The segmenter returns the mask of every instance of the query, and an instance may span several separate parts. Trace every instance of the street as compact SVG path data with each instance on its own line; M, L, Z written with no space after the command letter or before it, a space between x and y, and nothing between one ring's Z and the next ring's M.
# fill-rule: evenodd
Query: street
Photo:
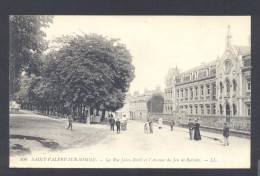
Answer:
M144 123L138 121L128 120L127 130L117 134L116 130L111 132L108 124L92 124L88 126L85 124L73 123L73 130L67 130L68 123L66 119L56 119L40 115L37 115L27 111L21 111L16 114L10 114L10 167L56 167L89 168L95 167L106 168L202 168L246 168L250 167L250 140L231 136L230 139L230 146L223 146L223 142L211 138L217 138L223 141L222 135L201 131L202 141L195 141L189 139L188 129L176 127L171 132L169 126L164 125L162 129L158 129L158 125L154 122L154 134L144 134Z

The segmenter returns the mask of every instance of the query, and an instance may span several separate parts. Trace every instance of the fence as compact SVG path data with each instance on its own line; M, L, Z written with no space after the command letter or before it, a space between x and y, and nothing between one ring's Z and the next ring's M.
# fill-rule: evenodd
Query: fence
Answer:
M162 120L168 122L173 119L174 119L176 127L177 126L187 125L190 118L194 123L195 119L199 119L199 123L200 123L202 127L208 127L222 129L226 121L229 125L230 129L233 130L249 132L251 131L251 118L247 116L228 116L208 115L191 115L183 113L176 113L176 112L172 114L152 114L153 121L157 121L161 116L164 119Z

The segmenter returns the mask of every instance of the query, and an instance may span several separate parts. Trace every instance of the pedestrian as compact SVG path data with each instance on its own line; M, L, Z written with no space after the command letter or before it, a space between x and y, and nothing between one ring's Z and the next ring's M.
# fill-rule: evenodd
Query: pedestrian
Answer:
M71 114L68 118L69 125L67 129L71 128L72 131L72 118Z
M148 117L148 121L149 125L150 133L153 134L153 125L152 118L150 117Z
M161 116L158 120L159 129L162 129L163 118L162 120Z
M120 132L120 124L121 126L119 119L117 119L116 123L117 131L118 135Z
M200 129L199 130L200 124L198 123L198 119L195 120L194 129L194 140L199 141L197 140L201 140Z
M193 138L193 131L194 125L192 121L191 120L190 118L189 121L188 126L189 130L190 140L194 139Z
M110 120L110 124L111 126L110 131L114 131L115 120L112 116Z
M224 139L224 146L229 145L229 134L230 136L229 129L229 125L228 127L227 123L224 123L223 133Z
M127 122L126 115L123 115L122 120L121 130L125 131L126 129L127 131Z
M173 118L170 122L171 131L173 131L173 127L175 124L175 122Z
M147 135L149 133L148 124L148 122L145 122L144 129L144 131Z

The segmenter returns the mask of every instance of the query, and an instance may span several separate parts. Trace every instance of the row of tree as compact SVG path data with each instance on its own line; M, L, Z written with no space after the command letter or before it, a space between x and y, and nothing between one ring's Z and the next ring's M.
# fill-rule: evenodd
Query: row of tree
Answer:
M83 33L79 35L67 36L61 37L52 42L52 47L44 52L39 52L35 60L37 64L27 65L26 69L21 69L20 74L23 72L20 81L19 91L13 94L10 88L10 95L14 95L15 99L22 104L22 108L37 109L43 113L48 114L53 114L62 116L65 114L79 115L81 117L93 115L93 110L96 109L97 115L101 108L103 118L106 111L115 111L123 106L125 95L129 88L130 84L134 77L134 68L132 64L132 58L125 45L121 44L118 39L112 39L95 34L85 34Z

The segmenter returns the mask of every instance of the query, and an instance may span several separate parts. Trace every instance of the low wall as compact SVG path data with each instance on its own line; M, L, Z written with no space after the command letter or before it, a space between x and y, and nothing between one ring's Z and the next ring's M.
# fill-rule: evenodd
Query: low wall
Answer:
M152 114L152 119L157 122L160 117L164 120L164 124L169 124L169 123L173 118L175 122L175 126L181 127L185 127L186 129L189 119L191 119L194 123L195 119L199 119L199 122L202 130L219 133L223 133L222 132L224 125L224 123L227 122L230 128L230 131L232 135L242 137L250 138L251 134L251 118L246 116L242 117L228 116L206 115L180 115L181 117L171 114Z

